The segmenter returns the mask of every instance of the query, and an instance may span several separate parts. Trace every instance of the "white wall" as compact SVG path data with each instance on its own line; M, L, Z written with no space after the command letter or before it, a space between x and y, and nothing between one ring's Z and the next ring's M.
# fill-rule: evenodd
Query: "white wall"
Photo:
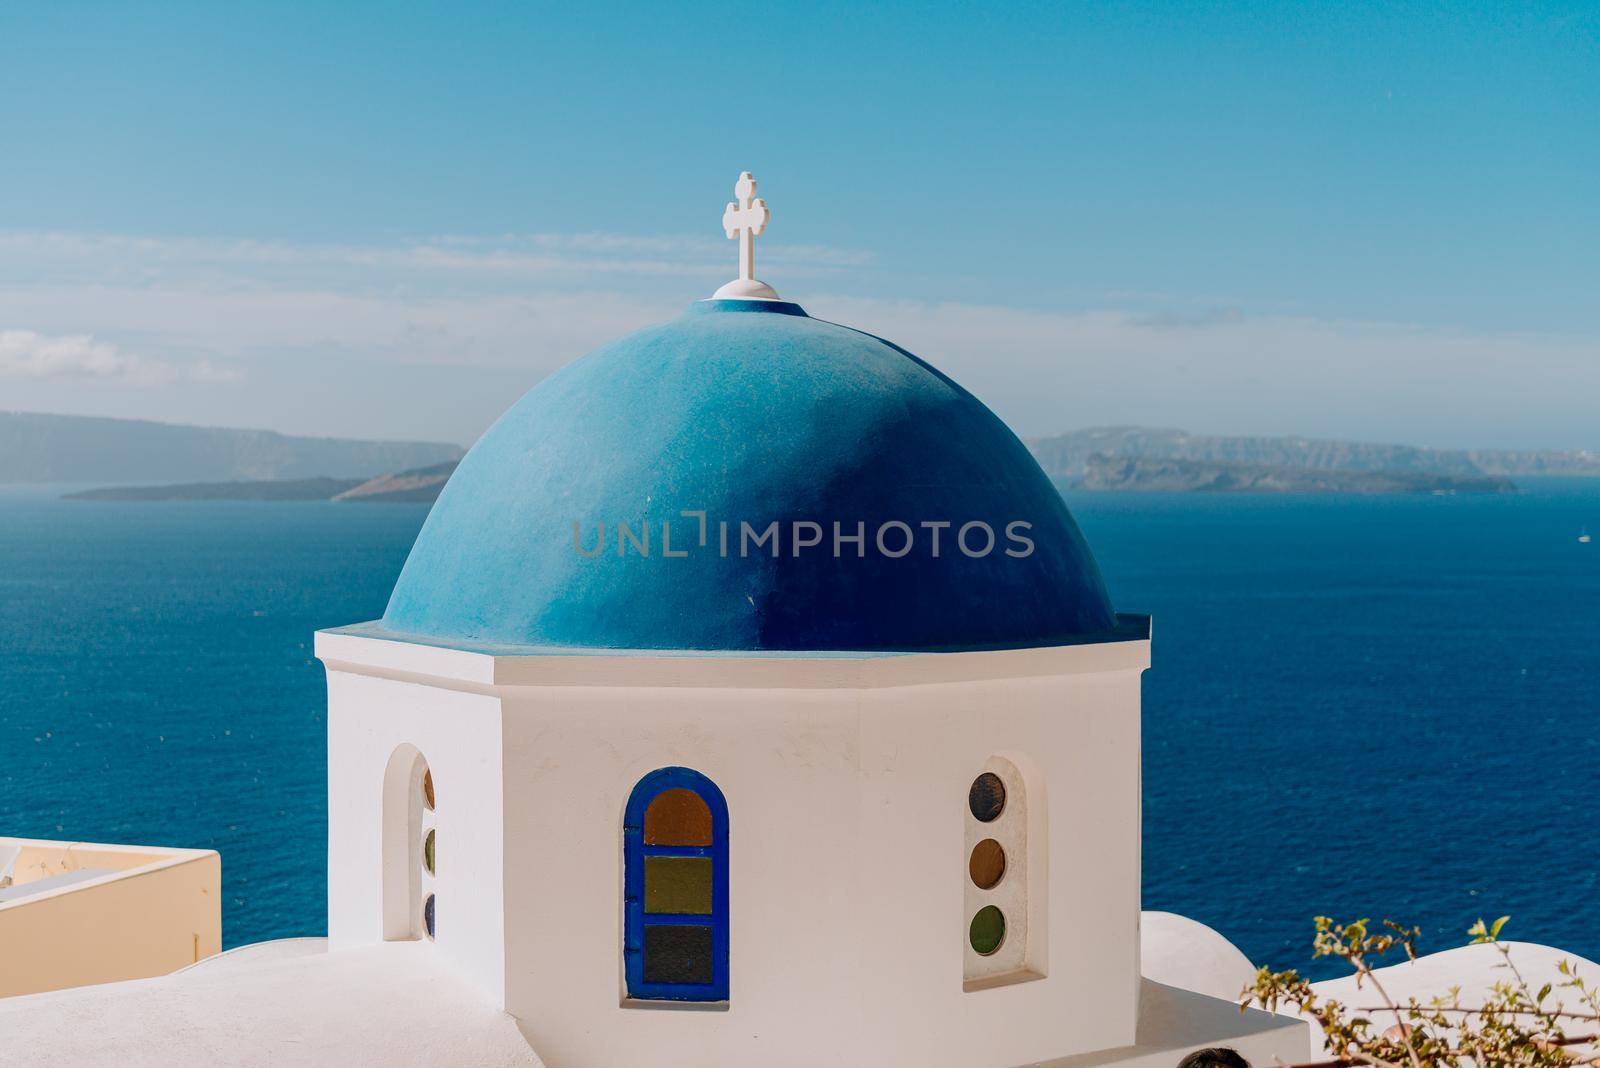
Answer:
M558 687L521 693L507 701L507 1005L548 1065L798 1063L828 1039L818 1029L818 1019L837 1020L852 1014L860 935L832 937L840 915L859 922L856 718L854 694L831 691L748 691L735 689ZM624 806L636 782L653 769L671 765L688 766L717 782L728 804L731 1000L727 1008L622 1007L622 823Z
M425 757L436 787L437 875L433 881L438 910L436 951L475 981L498 1004L502 1004L504 980L503 797L499 700L490 694L468 692L422 682L371 677L329 667L329 937L332 950L384 940L383 833L384 775L395 748L410 743Z
M867 984L861 995L869 1017L896 1039L894 1064L1016 1065L1133 1042L1138 992L1139 834L1139 673L1128 670L1041 678L1002 679L870 691L863 723L863 816L868 862L862 873L881 955L899 964L893 982ZM993 754L1020 755L1034 762L1043 781L1048 847L1044 882L1047 887L1045 977L975 990L963 989L967 931L966 807L968 786Z
M418 649L416 670L454 673L453 679L406 673L407 646L340 637L330 669L330 926L334 948L381 938L380 817L382 770L396 744L415 744L432 766L439 795L439 949L457 958L508 1009L548 1066L723 1064L1019 1065L1133 1042L1138 998L1139 821L1139 673L1148 662L1147 641L1045 650L852 659L560 656L492 657ZM622 958L622 816L630 791L644 774L669 764L690 767L715 780L729 804L731 1003L722 1007L625 1004ZM967 787L995 753L1032 766L1045 780L1040 886L1048 889L1042 978L980 990L964 990ZM463 900L483 913L470 923L459 912ZM400 675L395 680L359 677L353 671Z

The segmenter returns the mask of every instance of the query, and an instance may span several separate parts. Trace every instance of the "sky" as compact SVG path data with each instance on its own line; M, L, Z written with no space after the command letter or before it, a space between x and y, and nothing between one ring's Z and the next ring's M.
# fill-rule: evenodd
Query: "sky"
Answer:
M737 256L719 221L739 171L753 170L774 216L757 249L757 274L812 313L889 337L950 373L1026 436L1106 423L1164 426L1205 433L1303 434L1431 445L1600 448L1600 3L731 4L89 3L0 0L0 408L108 415L329 435L469 442L521 394L558 366L625 332L670 318L736 274Z

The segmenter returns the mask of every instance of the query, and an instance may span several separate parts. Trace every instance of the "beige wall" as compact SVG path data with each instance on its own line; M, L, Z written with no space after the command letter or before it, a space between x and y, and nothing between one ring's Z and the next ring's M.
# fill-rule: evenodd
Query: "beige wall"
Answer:
M0 844L23 847L13 874L16 885L83 868L114 868L113 874L0 904L0 997L166 974L221 950L220 857L217 852L0 838Z

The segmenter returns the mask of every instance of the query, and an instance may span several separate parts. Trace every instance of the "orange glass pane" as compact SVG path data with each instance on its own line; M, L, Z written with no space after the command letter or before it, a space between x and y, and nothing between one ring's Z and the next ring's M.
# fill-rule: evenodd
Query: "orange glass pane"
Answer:
M431 769L425 769L422 785L423 797L425 807L429 810L435 810L435 797L433 781L431 775Z
M990 889L999 883L1005 872L1006 866L1006 857L1002 846L993 838L980 841L972 852L969 859L969 875L975 885L981 889Z
M713 844L712 815L708 805L696 792L685 788L674 788L662 792L650 804L645 812L643 839L646 845L681 846L709 846Z

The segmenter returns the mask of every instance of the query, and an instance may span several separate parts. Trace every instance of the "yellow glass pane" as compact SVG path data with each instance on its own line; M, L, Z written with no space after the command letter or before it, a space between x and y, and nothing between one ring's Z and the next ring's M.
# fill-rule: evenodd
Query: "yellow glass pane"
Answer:
M651 856L645 858L644 911L650 913L709 915L713 907L713 874L711 858Z
M712 842L712 816L708 804L694 791L684 788L674 788L662 792L649 804L644 817L644 844L651 845L692 846L710 846Z

